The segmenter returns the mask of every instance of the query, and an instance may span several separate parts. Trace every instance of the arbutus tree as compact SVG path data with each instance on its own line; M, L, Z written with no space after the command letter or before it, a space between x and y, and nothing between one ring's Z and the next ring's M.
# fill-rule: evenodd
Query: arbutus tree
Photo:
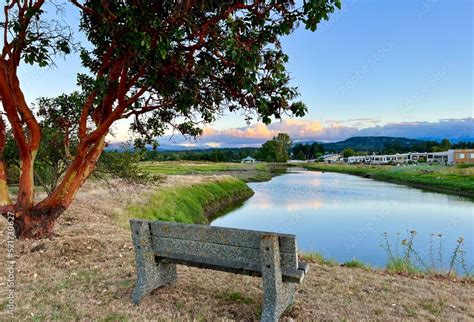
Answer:
M138 144L153 144L169 127L191 137L199 135L203 124L211 123L225 111L239 111L247 121L255 117L268 124L272 117L278 119L285 114L301 116L307 111L305 105L297 100L297 89L290 86L285 64L288 60L279 43L279 38L289 34L300 24L313 31L319 23L340 7L340 0L304 0L297 5L294 0L184 0L166 1L144 0L71 0L63 5L72 5L79 9L81 16L80 30L86 35L88 42L80 51L80 56L87 73L78 75L78 83L82 89L84 97L74 131L70 131L72 123L66 110L60 121L66 150L71 139L77 143L67 169L59 182L45 199L35 203L34 164L42 138L41 124L25 99L18 76L18 67L23 63L44 67L53 64L57 54L69 54L73 45L69 29L45 15L46 0L6 0L2 25L2 50L0 58L0 91L3 113L0 123L0 155L4 151L6 130L11 130L18 149L21 163L17 200L10 200L5 165L0 161L0 208L4 217L10 212L15 214L15 227L18 238L39 237L51 234L56 220L71 204L76 193L94 169L96 162L106 146L106 137L115 121L132 117L131 129L139 135Z

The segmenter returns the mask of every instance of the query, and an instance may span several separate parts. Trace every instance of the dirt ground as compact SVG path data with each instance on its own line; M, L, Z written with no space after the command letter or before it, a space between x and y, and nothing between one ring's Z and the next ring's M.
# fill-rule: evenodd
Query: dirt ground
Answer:
M87 184L79 193L73 205L59 220L56 235L50 239L17 241L15 247L16 260L15 297L16 306L13 317L6 315L6 272L0 273L0 320L97 320L101 321L144 320L258 320L262 302L261 278L252 277L179 266L177 283L157 290L138 306L131 304L130 299L135 280L134 257L129 230L117 224L127 214L124 208L131 202L143 201L152 190L150 187L123 185L113 190L104 185ZM474 320L474 298L473 285L456 281L394 276L381 272L372 272L359 269L311 264L309 273L298 291L295 304L285 313L283 320L355 320L366 319L389 320L409 319L422 320ZM202 176L198 178L174 176L160 184L187 184L194 181L205 180ZM6 263L6 243L3 237L0 243L0 263ZM7 225L5 220L0 220L0 231L5 232Z

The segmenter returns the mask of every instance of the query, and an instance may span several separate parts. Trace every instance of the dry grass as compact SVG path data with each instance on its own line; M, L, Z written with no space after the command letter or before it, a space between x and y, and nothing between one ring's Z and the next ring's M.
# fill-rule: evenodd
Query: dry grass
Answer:
M124 210L127 205L144 199L154 190L147 187L121 185L118 190L110 190L106 186L88 185L82 189L72 207L59 219L56 237L37 241L21 241L16 244L17 263L15 320L93 320L108 321L131 320L220 320L224 319L245 320L257 320L262 304L261 279L179 266L177 283L160 289L145 299L140 306L131 305L130 298L135 279L133 251L129 231L118 226L114 218L124 215ZM299 289L295 305L284 315L285 319L311 320L320 319L340 320L345 319L416 319L423 320L432 319L465 320L474 319L473 297L473 285L450 281L397 276L355 268L312 264L309 274ZM192 179L188 175L184 180L177 177L170 178L164 185L185 184L191 180L207 180L202 177ZM5 275L0 274L0 307L4 306ZM0 263L5 261L5 251L0 252ZM5 221L0 221L0 231L6 228ZM0 320L7 319L2 309ZM3 239L0 248L5 250L5 243Z

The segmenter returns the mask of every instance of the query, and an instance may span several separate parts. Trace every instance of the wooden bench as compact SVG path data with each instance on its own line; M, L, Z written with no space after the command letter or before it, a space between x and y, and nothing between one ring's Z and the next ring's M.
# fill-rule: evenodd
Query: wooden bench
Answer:
M262 321L277 321L280 316L293 301L296 290L296 285L302 282L308 269L307 263L298 261L296 240L294 235L282 234L227 228L156 221L134 220L130 221L136 257L137 282L132 297L132 302L138 305L142 298L158 287L175 281L177 277L176 264L184 265L254 276L261 276L263 280L264 303L261 317Z

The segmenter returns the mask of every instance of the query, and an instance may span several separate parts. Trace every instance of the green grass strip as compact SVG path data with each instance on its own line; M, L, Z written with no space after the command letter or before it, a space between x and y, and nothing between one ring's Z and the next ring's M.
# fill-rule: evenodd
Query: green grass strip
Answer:
M201 183L188 186L168 187L162 188L155 192L145 204L137 204L129 206L128 210L133 218L137 218L185 223L195 223L204 224L209 223L209 218L217 212L225 208L230 207L237 202L244 200L253 195L253 191L241 180L234 178L217 179L211 182Z
M474 196L474 168L470 167L456 166L423 165L411 166L381 166L359 165L348 165L338 164L334 165L322 164L309 164L304 166L307 170L324 171L351 174L371 178L376 180L394 182L432 190L443 191L469 196Z

